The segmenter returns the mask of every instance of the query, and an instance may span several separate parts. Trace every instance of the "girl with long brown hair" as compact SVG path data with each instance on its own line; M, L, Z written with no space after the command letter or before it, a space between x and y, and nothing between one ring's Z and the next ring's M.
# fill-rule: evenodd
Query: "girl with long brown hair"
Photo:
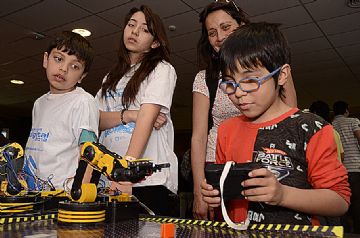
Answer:
M118 189L124 192L132 193L158 215L170 215L171 207L169 200L177 191L177 158L173 151L173 139L174 135L173 126L170 116L170 109L177 76L174 69L169 62L169 45L164 26L159 16L153 13L149 7L143 5L139 8L132 8L126 16L118 56L118 62L105 78L97 96L101 112L100 121L100 131L101 129L100 143L104 144L108 149L128 158L150 158L155 164L170 163L170 167L154 174L138 184L123 183L111 183L111 189Z

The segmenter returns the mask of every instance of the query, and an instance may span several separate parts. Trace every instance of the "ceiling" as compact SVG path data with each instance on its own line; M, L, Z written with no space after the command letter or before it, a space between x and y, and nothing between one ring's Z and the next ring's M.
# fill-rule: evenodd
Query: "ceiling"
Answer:
M177 71L178 79L173 101L172 117L177 130L191 129L192 82L197 72L196 44L201 30L197 16L204 6L212 1L205 0L62 0L0 0L0 107L2 114L31 116L31 110L34 100L49 90L42 64L42 55L54 33L75 28L88 28L93 34L88 38L95 49L96 55L92 69L81 85L94 95L100 87L102 79L114 63L120 36L121 26L124 16L131 7L146 4L162 17L165 26L176 25L176 31L168 31L172 52L172 63ZM300 108L307 108L312 101L322 99L330 104L339 99L348 101L353 110L360 110L360 8L351 8L346 5L346 0L236 0L237 4L247 13L251 21L265 21L282 23L282 29L290 43L293 55L292 67ZM23 80L26 84L18 86L9 83L11 79ZM35 33L46 36L40 40Z

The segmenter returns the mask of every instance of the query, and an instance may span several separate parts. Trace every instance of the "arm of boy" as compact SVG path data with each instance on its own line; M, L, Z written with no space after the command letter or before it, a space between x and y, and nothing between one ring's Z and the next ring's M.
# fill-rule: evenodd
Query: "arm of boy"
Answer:
M208 131L209 98L204 95L200 93L194 92L193 95L193 129L191 141L191 159L192 157L191 163L193 175L194 189L194 193L193 214L196 219L207 219L208 207L206 203L203 200L201 193L201 184L205 177L204 171L205 165L206 150Z
M308 166L308 179L313 188L309 189L301 189L281 184L271 172L264 168L251 171L249 174L250 179L243 181L242 185L245 187L254 186L258 187L249 189L243 191L243 195L250 201L257 202L264 202L271 205L276 205L302 212L314 215L329 216L341 216L347 211L349 204L350 192L349 185L347 181L347 173L345 167L337 160L337 149L333 135L333 128L329 125L323 128L312 137L307 146L306 155Z
M303 212L309 214L328 216L339 216L346 212L348 205L344 199L334 191L327 189L300 189L290 186L282 185L270 171L264 168L260 169L254 170L248 174L250 178L242 182L243 187L256 186L256 188L247 189L242 192L246 199L253 202L264 202L270 205L276 205Z
M112 128L120 124L121 120L121 112L110 112L100 111L100 129L101 131ZM124 122L128 123L129 122L136 122L139 111L137 110L127 110L122 113L124 113L123 118ZM164 125L166 124L167 120L167 118L165 114L161 113L159 113L153 126L155 129L159 129Z

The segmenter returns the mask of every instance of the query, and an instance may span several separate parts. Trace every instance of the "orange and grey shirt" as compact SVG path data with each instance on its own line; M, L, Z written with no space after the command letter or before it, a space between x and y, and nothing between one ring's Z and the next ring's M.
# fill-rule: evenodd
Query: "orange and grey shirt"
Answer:
M216 152L216 163L223 163L233 161L240 163L252 161L260 163L271 171L282 184L302 189L316 189L323 188L334 190L349 203L350 199L350 191L347 179L347 172L345 168L337 159L337 148L334 138L332 126L320 117L310 113L303 112L298 109L294 108L279 117L267 122L255 124L251 122L244 116L240 116L226 120L219 128ZM309 215L282 207L269 205L262 203L248 202L244 200L232 200L227 206L228 212L231 219L236 222L243 221L247 214L252 223L305 224L317 224L317 220Z

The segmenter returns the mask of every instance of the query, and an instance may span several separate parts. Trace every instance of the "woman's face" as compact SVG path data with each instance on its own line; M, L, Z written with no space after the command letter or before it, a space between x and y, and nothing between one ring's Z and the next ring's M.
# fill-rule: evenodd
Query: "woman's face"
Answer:
M229 15L229 14L222 10L218 10L211 13L206 17L205 24L207 30L209 42L216 52L219 52L221 46L224 41L228 36L230 34L239 27L239 25L236 20Z

